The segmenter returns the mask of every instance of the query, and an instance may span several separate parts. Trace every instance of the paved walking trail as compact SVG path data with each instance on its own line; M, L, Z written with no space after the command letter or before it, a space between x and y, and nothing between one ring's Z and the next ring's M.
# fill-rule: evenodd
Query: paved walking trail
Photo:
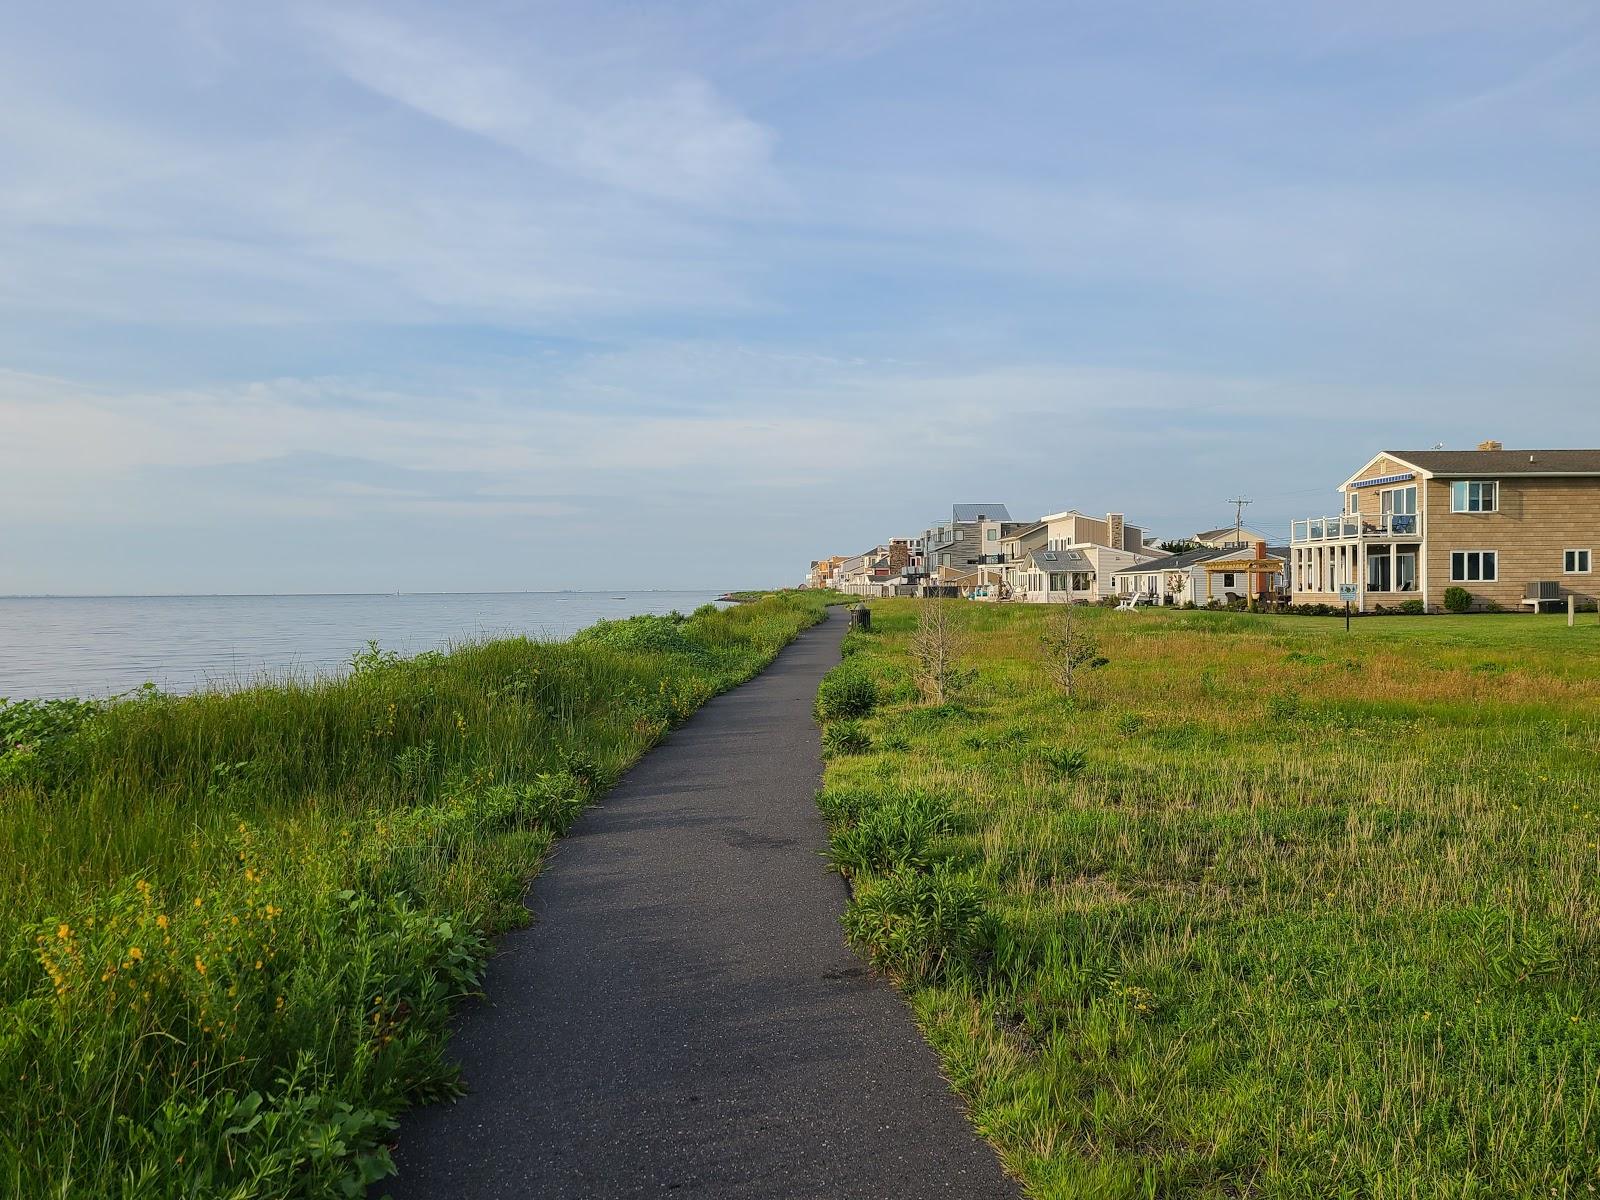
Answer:
M844 947L839 922L846 890L819 858L826 832L813 804L822 766L811 706L819 679L836 661L846 619L838 614L800 637L763 676L711 702L640 762L558 846L529 898L537 923L508 937L489 971L486 1003L469 1009L452 1044L471 1091L457 1102L417 1110L402 1122L396 1156L400 1176L372 1189L405 1200L598 1197L1017 1197L990 1147L973 1133L901 999Z

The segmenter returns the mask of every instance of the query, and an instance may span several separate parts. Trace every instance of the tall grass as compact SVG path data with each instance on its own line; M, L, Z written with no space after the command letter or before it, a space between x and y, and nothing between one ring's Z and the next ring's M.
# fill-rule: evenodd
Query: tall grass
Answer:
M179 697L150 693L113 704L0 704L0 1062L0 1195L77 1197L354 1195L390 1170L385 1140L400 1107L449 1093L457 1084L442 1047L450 1002L477 987L490 935L526 918L520 897L552 840L627 765L710 696L751 676L822 612L826 597L800 593L679 618L645 617L603 624L563 644L507 639L403 660L370 646L342 679Z
M1084 614L1107 661L1071 701L1052 683L1039 651L1047 614L1026 607L960 606L976 679L943 707L918 706L903 687L916 614L909 603L875 603L872 634L851 633L850 671L874 673L883 702L860 721L875 750L829 761L822 807L834 827L833 859L854 881L847 933L901 982L978 1124L1036 1197L1418 1197L1591 1196L1600 1182L1600 629L1533 617L1395 618L1357 623L1205 613Z

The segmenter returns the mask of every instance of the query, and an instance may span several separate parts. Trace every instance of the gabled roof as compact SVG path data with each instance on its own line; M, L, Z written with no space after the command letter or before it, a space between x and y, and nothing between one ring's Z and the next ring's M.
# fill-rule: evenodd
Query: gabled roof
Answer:
M1385 450L1382 454L1433 475L1464 476L1520 476L1600 475L1600 449L1570 449L1536 450Z
M970 523L986 518L991 520L1006 521L1010 520L1009 512L1004 504L994 503L962 503L952 505L953 522Z
M1115 574L1145 574L1182 569L1211 560L1238 557L1239 548L1202 547L1136 564L1119 570Z

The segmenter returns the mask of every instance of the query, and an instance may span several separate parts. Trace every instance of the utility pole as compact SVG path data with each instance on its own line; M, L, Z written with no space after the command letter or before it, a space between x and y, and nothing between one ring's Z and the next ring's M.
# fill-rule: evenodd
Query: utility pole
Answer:
M1233 498L1226 501L1236 507L1235 545L1242 545L1242 509L1250 504L1251 500L1247 498Z

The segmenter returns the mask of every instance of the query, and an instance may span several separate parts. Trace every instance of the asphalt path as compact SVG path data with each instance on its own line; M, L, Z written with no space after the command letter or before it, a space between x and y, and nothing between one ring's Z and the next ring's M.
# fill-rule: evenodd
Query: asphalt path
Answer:
M651 752L560 842L528 898L536 922L506 938L488 973L486 1000L465 1010L450 1050L462 1062L469 1093L455 1102L417 1110L402 1120L395 1157L400 1175L371 1189L401 1200L693 1196L738 1197L1018 1197L991 1148L973 1132L900 996L869 972L841 940L845 884L823 866L825 828L813 805L823 769L811 707L819 679L837 661L846 618L835 610L830 620L805 633L761 676L708 704Z

